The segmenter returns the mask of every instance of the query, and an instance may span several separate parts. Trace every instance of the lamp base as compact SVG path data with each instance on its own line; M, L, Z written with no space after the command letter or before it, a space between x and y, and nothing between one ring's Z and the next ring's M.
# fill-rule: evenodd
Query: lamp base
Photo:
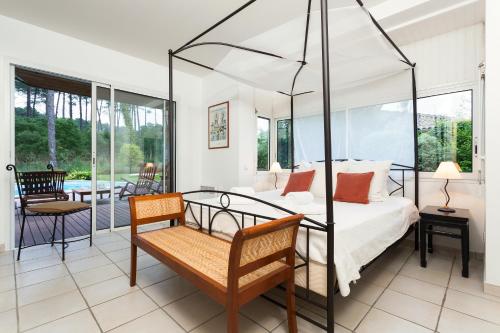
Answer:
M456 210L452 208L446 207L442 207L438 208L438 212L439 211L447 213L452 213L456 212Z

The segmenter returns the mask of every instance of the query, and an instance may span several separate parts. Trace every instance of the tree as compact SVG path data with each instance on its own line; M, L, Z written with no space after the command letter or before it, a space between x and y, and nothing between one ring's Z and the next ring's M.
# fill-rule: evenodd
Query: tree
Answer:
M54 110L54 92L48 89L46 96L46 106L47 126L49 161L54 167L57 167L56 144L56 129L55 120L56 118Z
M128 171L131 173L133 168L138 166L143 163L144 159L144 155L139 146L134 144L125 144L120 148L119 157L120 165L128 167Z

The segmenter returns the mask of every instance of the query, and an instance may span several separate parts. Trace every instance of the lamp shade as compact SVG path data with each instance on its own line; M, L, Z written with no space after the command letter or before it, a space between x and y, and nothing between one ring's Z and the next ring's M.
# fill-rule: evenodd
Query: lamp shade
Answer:
M435 172L433 176L433 178L446 179L460 179L461 175L458 168L456 163L451 161L443 161L445 162L441 162L438 168Z
M273 162L269 171L272 173L281 173L282 171L282 169L279 162Z

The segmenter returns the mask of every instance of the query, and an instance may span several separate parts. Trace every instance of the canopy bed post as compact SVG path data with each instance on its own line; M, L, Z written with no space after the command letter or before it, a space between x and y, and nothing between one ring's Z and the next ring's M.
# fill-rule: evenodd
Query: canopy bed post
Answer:
M168 118L169 140L169 192L175 192L175 175L174 154L173 148L174 144L174 134L173 132L174 128L173 124L174 118L173 111L174 113L173 90L173 52L171 49L168 51L169 55L169 103Z
M334 234L333 209L332 168L331 137L330 108L330 97L329 54L328 19L328 0L321 0L321 33L322 55L322 75L323 97L324 142L325 156L325 176L327 231L327 333L334 333L334 295L335 291L334 264Z
M415 185L415 204L418 208L419 204L419 171L418 148L418 121L417 98L417 89L416 84L415 69L416 63L412 65L412 91L413 113L413 126L414 132L413 130L414 148L414 163Z
M291 152L291 171L293 174L295 167L294 147L294 98L293 91L290 97L290 105L291 109L290 116L290 136L291 142L290 146Z

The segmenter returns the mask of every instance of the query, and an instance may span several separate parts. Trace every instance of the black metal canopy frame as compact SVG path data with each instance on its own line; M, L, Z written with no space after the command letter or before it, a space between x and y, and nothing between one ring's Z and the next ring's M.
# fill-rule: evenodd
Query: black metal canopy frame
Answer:
M322 72L323 113L324 127L325 186L326 191L327 270L327 320L326 329L328 333L334 332L334 295L335 291L334 258L334 220L332 179L332 135L330 118L331 118L329 45L328 30L328 0L320 0L321 22ZM169 108L173 111L173 58L210 70L215 70L214 68L186 58L179 55L182 51L202 45L219 45L243 50L276 58L285 58L279 55L259 50L222 42L195 42L251 5L258 0L250 0L196 36L174 51L169 49ZM408 58L384 30L373 16L367 11L372 22L388 42L401 57L401 61L411 67L412 83L413 123L414 155L414 165L415 203L418 207L419 190L418 181L418 153L417 130L417 96L415 72L416 64L411 62ZM314 92L308 91L296 93L294 90L296 81L302 69L307 65L306 60L311 8L311 0L308 1L303 51L302 58L299 62L301 64L295 75L289 92L277 91L280 93L290 97L291 129L291 166L295 165L294 160L294 135L293 131L294 115L294 97ZM172 165L172 177L170 177L170 188L174 191L175 170ZM169 111L169 122L173 123L173 113ZM352 0L357 2L360 7L364 7L362 0ZM170 150L170 160L173 161L174 151ZM169 139L173 142L174 134L171 130Z

